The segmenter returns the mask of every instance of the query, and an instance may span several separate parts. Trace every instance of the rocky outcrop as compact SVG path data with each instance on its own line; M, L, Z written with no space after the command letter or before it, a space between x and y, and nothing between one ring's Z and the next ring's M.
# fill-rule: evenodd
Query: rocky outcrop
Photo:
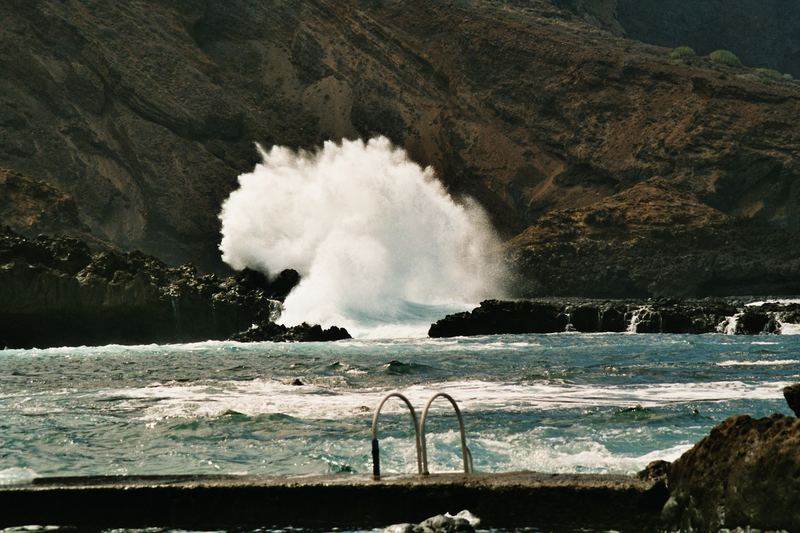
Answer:
M790 407L797 417L800 417L800 383L783 388L783 394L789 407Z
M752 335L763 334L771 334L780 331L780 325L776 319L769 313L761 309L751 308L747 308L739 317L737 321L735 333L740 334L748 334Z
M190 263L173 269L153 257L137 252L92 251L85 243L71 238L25 238L7 229L0 230L0 347L19 348L118 343L165 343L227 338L239 332L245 332L240 340L270 328L279 332L274 340L332 340L347 334L335 327L324 331L318 326L305 325L290 329L270 323L280 314L282 297L298 282L297 272L286 271L271 282L257 272L247 271L228 278L220 278L213 274L201 275ZM259 329L250 329L253 323L260 323Z
M173 265L190 259L203 270L218 268L219 207L240 173L251 170L257 156L252 142L312 148L329 139L384 134L407 149L414 160L433 166L449 191L478 199L508 242L507 251L519 276L516 296L575 295L603 298L800 293L800 260L792 246L800 230L800 163L793 154L800 152L800 86L789 81L757 79L750 71L718 66L706 61L673 62L665 49L613 37L544 0L517 2L370 2L319 0L273 4L237 0L221 3L175 0L153 3L91 5L44 0L1 4L0 67L5 74L0 106L0 165L43 181L73 199L78 217L99 240L157 255ZM562 0L603 21L614 11L612 0Z
M289 327L269 321L265 321L246 330L231 336L231 340L243 342L260 342L264 341L281 342L322 342L342 340L353 338L346 329L333 326L325 330L319 325L304 324Z
M519 292L529 296L579 296L596 298L695 297L715 297L755 294L800 295L800 257L793 249L782 244L782 238L791 232L791 239L800 239L800 234L792 230L775 231L770 225L755 221L745 223L672 195L660 184L636 185L637 190L626 193L626 200L610 199L585 208L568 210L543 216L541 220L507 244L514 271L529 273L515 281ZM760 256L766 249L770 250L772 264L768 266Z
M244 268L234 276L235 285L242 288L245 292L260 291L266 298L284 301L289 292L300 282L300 274L295 270L291 269L283 270L272 281L261 273L248 268Z
M487 300L471 312L466 312L450 315L432 325L429 331L429 337L447 337L468 335L535 333L548 333L558 331L564 331L568 322L562 308L546 303L527 301L510 301Z
M280 304L258 292L246 289L230 279L222 280L213 275L200 275L190 264L171 269L154 258L138 252L120 253L110 251L92 252L85 243L70 238L54 239L43 237L30 240L5 230L0 236L0 336L0 343L7 347L42 347L68 345L120 343L161 343L224 338L248 327L255 321L267 319L279 312Z
M741 301L731 302L722 299L680 300L671 299L642 301L591 301L575 299L548 299L515 301L487 300L471 311L449 315L433 324L428 332L430 337L444 337L495 334L548 333L575 331L588 333L605 332L698 334L714 332L751 335L780 333L783 322L795 324L797 304L783 304L773 303L745 306Z
M95 239L90 230L80 219L77 205L72 197L58 189L40 180L15 172L0 168L0 221L6 226L19 233L34 235L46 233L69 233L100 246L108 244Z
M712 430L710 434L671 465L668 476L668 486L671 496L661 513L666 525L684 531L717 532L720 528L751 527L766 530L800 531L800 419L776 414L767 418L755 419L748 416L730 417Z
M671 463L663 460L656 460L647 464L643 470L637 473L636 477L644 481L666 481L671 467Z
M475 526L479 524L480 520L469 512L465 510L454 516L449 514L433 516L417 524L395 524L384 529L382 533L475 533Z

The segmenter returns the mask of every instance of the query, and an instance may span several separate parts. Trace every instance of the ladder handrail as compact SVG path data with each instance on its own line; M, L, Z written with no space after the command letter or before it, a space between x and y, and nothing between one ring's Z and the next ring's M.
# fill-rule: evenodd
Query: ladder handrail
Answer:
M395 397L403 401L409 409L414 426L418 473L422 474L423 470L422 465L422 456L420 436L420 428L414 408L410 401L401 393L395 391L386 395L381 401L375 411L372 424L372 449L373 471L373 479L380 480L380 458L379 441L377 435L378 420L382 407L390 398Z
M457 417L459 425L462 450L462 455L465 475L474 472L473 466L472 455L466 443L465 428L461 412L455 400L449 394L442 392L437 392L428 401L422 414L420 428L422 456L422 471L423 475L429 475L427 456L427 448L425 430L425 425L429 409L434 401L440 397L447 398L453 407Z

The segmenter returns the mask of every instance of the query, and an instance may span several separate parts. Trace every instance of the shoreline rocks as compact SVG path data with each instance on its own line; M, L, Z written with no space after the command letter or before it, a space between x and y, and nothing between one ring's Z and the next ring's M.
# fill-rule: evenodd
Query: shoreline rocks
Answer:
M683 455L669 467L667 480L670 496L662 511L662 521L669 527L687 531L712 532L723 528L750 527L766 530L800 531L800 418L776 414L756 420L748 416L732 416L711 430L710 434Z
M631 300L582 300L578 299L504 300L487 300L471 311L451 314L431 325L428 333L430 338L498 334L551 333L574 331L586 333L607 332L698 334L715 332L747 335L766 334L779 334L783 324L800 324L800 303L766 303L759 305L746 305L741 300L721 299L694 300L687 299Z
M349 339L353 338L346 329L333 326L325 330L319 325L310 325L306 323L289 327L270 321L266 321L231 336L230 340L242 342L260 342L264 341L281 342L326 342Z
M70 238L51 238L44 236L28 239L7 228L0 229L0 348L39 348L83 345L169 343L227 339L240 333L245 341L254 323L265 331L271 327L280 339L289 341L330 340L344 337L340 330L328 330L306 325L279 331L283 327L273 323L282 310L281 301L300 278L296 271L284 271L271 281L256 271L243 271L224 279L212 274L201 274L190 264L170 268L158 259L139 252L92 251L86 243Z
M785 387L782 392L785 398L790 409L794 412L797 417L800 417L800 383L792 385Z

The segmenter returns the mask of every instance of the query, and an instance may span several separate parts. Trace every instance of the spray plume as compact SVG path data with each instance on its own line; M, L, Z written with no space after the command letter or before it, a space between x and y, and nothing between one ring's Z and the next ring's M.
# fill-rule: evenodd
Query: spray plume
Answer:
M221 206L222 238L220 246L223 260L235 269L248 267L272 276L289 267L301 273L301 283L287 296L280 322L290 325L305 321L326 326L340 324L358 336L377 331L391 335L392 328L401 327L402 334L424 333L426 326L446 310L460 309L483 298L501 294L499 243L483 211L472 201L456 205L436 179L430 167L423 169L382 136L366 141L326 142L321 150L312 153L275 146L267 151L258 146L263 160L252 173L239 175L239 186Z

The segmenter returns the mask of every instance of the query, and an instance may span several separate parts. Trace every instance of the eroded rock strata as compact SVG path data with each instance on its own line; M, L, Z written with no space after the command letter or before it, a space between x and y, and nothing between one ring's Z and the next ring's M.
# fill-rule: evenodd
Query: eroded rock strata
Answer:
M587 300L574 299L564 300L547 299L511 301L487 300L471 311L451 314L433 324L428 332L430 337L445 337L496 334L549 333L572 331L591 333L599 332L664 333L687 334L714 333L746 334L750 335L780 333L785 323L791 327L800 322L800 303L767 303L756 305L746 305L740 301L728 301L724 299L629 301Z
M186 342L213 339L226 339L239 332L249 332L253 323L260 323L274 335L262 334L258 340L332 340L347 334L342 330L322 332L319 326L300 326L288 329L271 323L280 312L282 299L299 279L296 272L286 271L271 282L257 272L245 271L231 277L220 278L213 274L202 275L190 264L174 268L140 252L92 251L87 244L72 238L25 238L6 228L0 231L0 347L18 348L83 345ZM248 333L239 340L253 340L254 333Z

